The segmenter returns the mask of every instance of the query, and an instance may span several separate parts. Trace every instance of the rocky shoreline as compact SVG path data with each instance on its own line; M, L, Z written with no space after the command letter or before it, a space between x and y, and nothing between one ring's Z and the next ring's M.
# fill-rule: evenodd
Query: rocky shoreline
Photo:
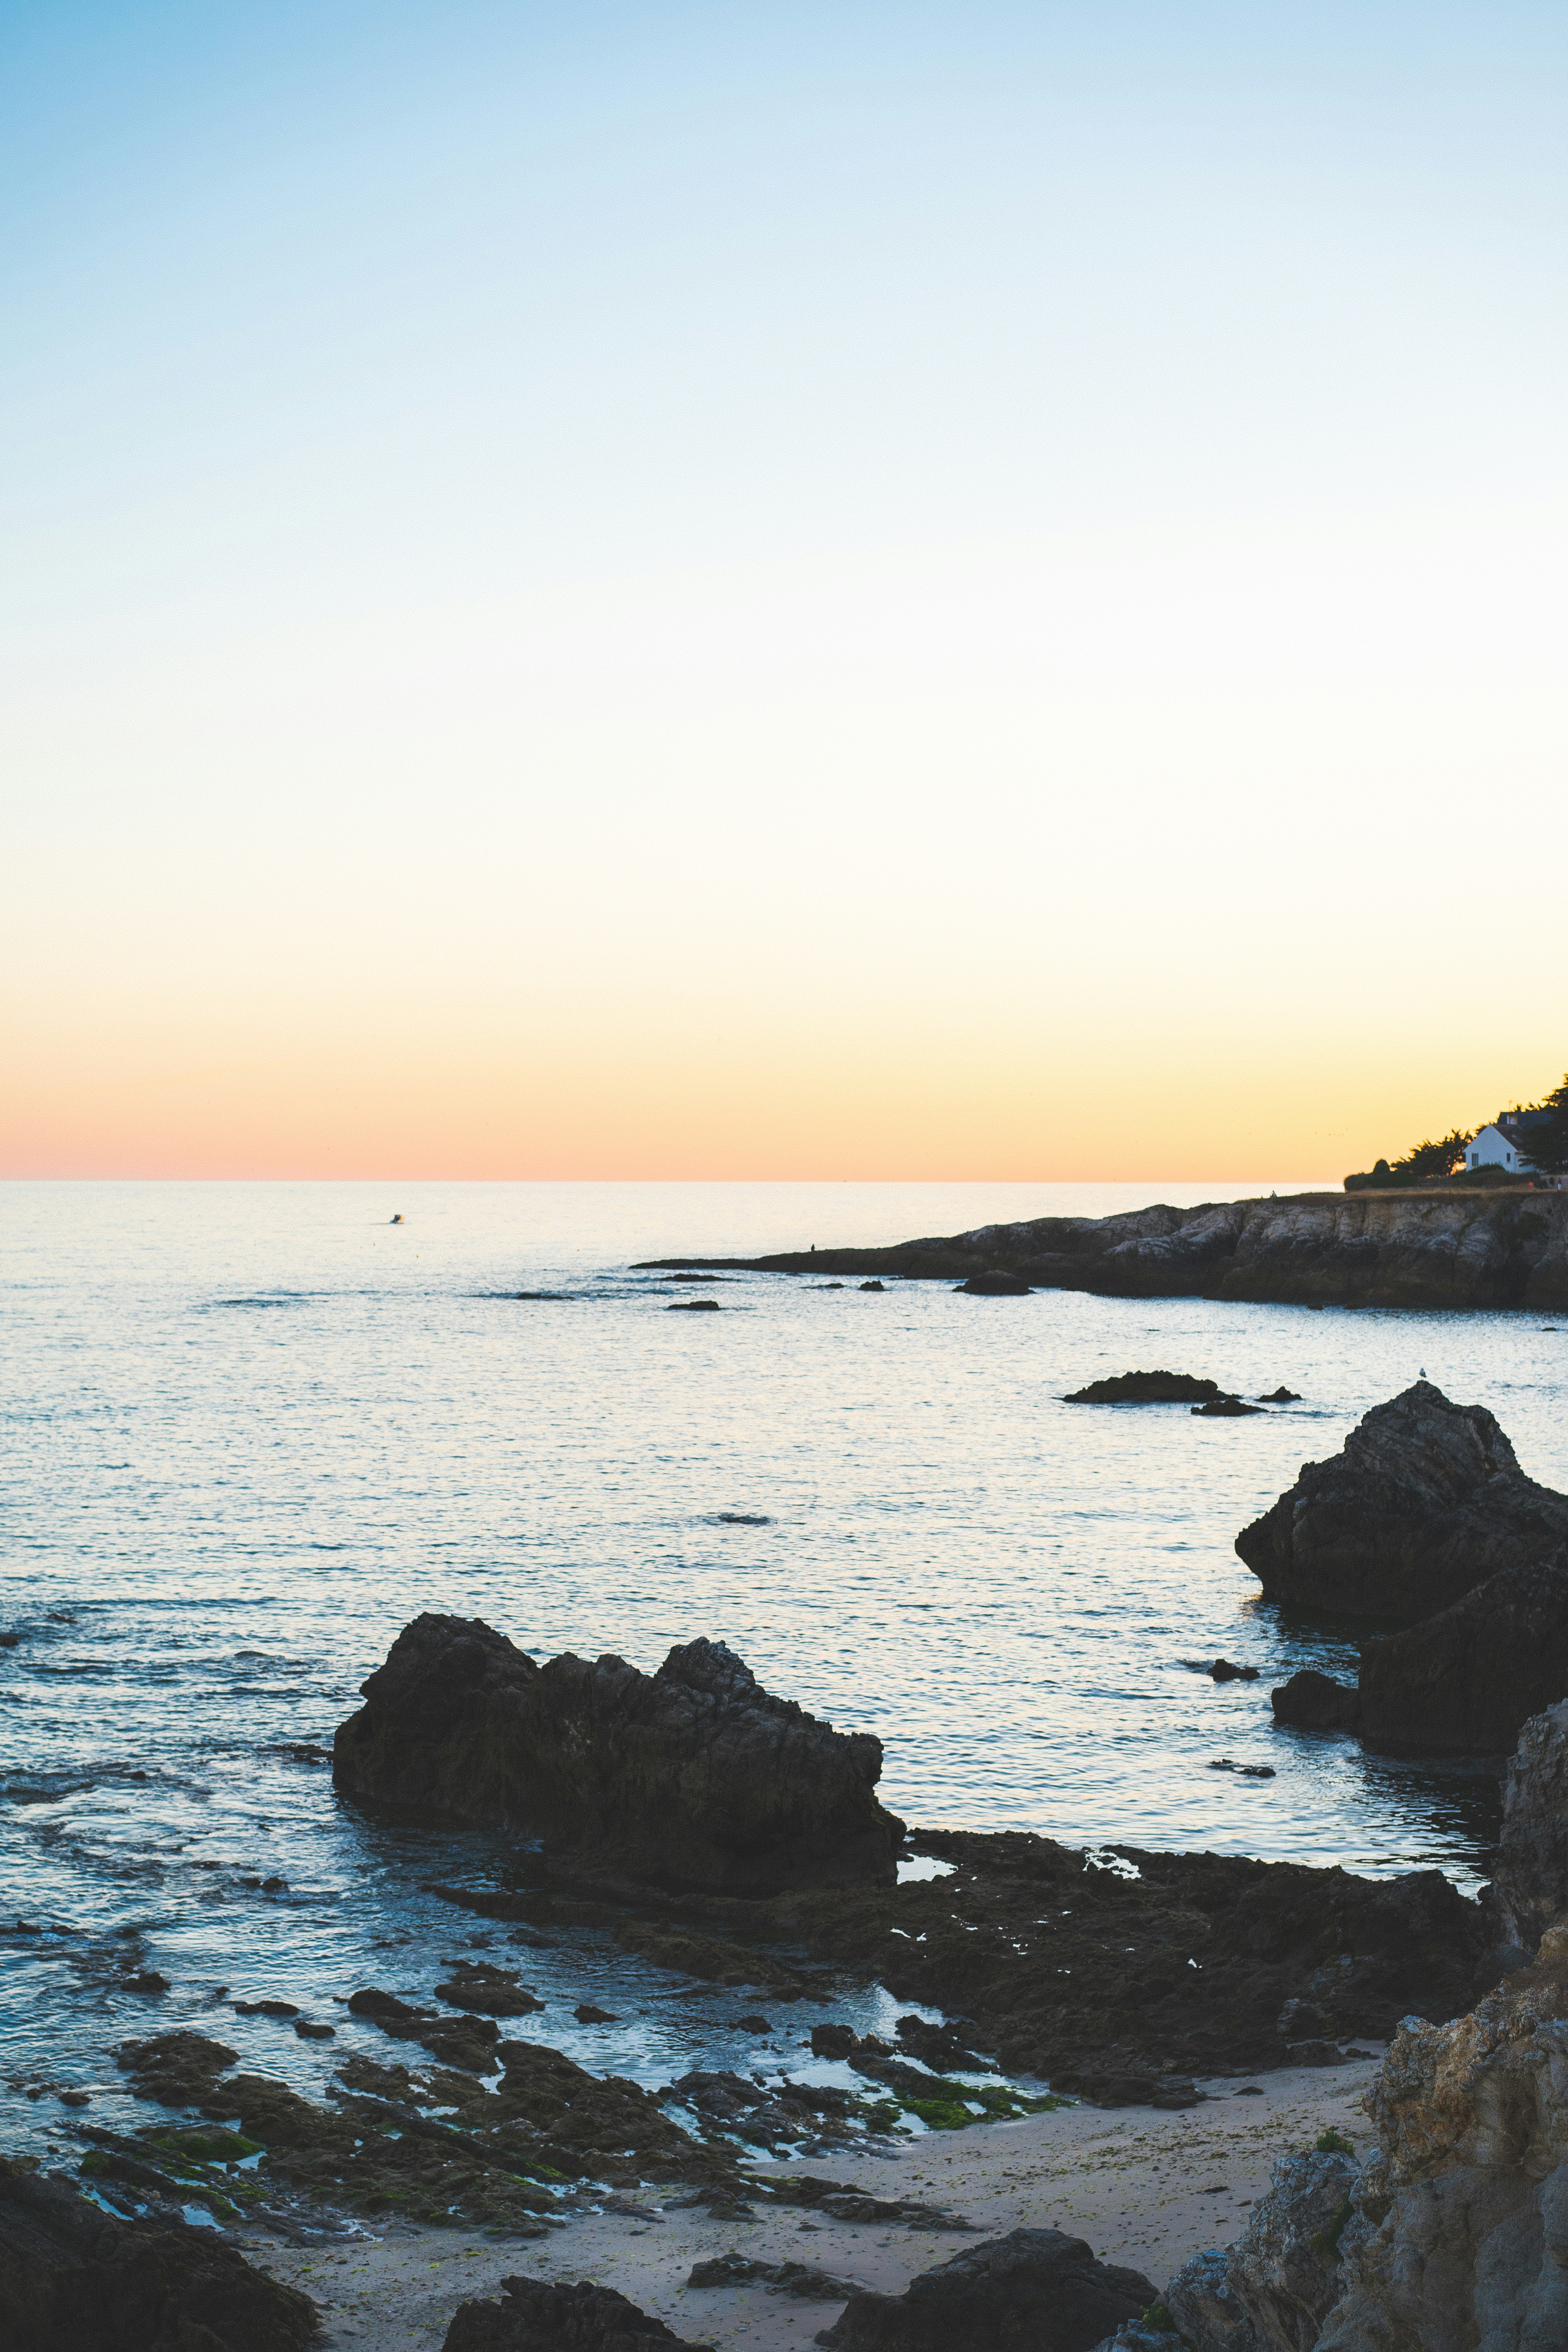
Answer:
M1568 1499L1524 1477L1495 1418L1421 1381L1379 1408L1236 1540L1271 1595L1404 1628L1369 1641L1357 1689L1302 1675L1273 1695L1277 1720L1405 1738L1463 1752L1515 1735L1495 1883L1473 1902L1435 1870L1388 1880L1207 1853L1074 1848L1036 1834L907 1829L877 1801L882 1750L765 1690L721 1642L679 1643L652 1676L617 1658L533 1660L481 1621L425 1615L405 1628L336 1737L333 1777L344 1800L395 1817L495 1833L486 1867L426 1886L455 1924L486 1923L422 1999L367 1984L339 1999L384 2046L342 2056L324 2105L240 2063L233 2046L185 2026L122 2042L116 2063L149 2121L111 2130L72 2092L75 2174L0 2162L0 2336L18 2352L300 2352L321 2335L301 2252L409 2231L470 2231L526 2250L612 2217L639 2236L700 2214L703 2231L772 2227L759 2252L708 2243L683 2291L781 2295L837 2313L816 2339L842 2352L944 2352L956 2340L1041 2342L1060 2352L1342 2352L1557 2342L1568 2167ZM1378 2146L1368 2157L1336 2118L1309 2145L1287 2146L1226 2247L1186 2248L1167 2284L1024 2204L985 2236L959 2202L864 2174L918 2147L1027 2131L1043 2147L1064 2115L1180 2118L1269 2094L1247 2076L1363 2080ZM691 2069L656 2091L588 2068L508 2024L542 2007L522 1975L531 1946L584 1935L747 2000L771 2062L746 2071ZM622 2351L693 2342L612 2283L510 2273L451 2310L443 2352ZM781 2229L959 2238L959 2251L892 2276L792 2253ZM837 2013L843 1987L870 1983L913 2005L887 2036L859 2032ZM329 2041L334 2030L275 2000L231 2005ZM1107 1384L1133 1403L1179 1374Z
M689 1255L643 1262L643 1271L734 1271L949 1281L975 1295L1005 1296L1037 1288L1076 1289L1131 1297L1178 1297L1310 1306L1568 1309L1568 1192L1429 1191L1258 1198L1181 1209L1162 1205L1104 1219L1048 1217L871 1248L816 1248L742 1259Z

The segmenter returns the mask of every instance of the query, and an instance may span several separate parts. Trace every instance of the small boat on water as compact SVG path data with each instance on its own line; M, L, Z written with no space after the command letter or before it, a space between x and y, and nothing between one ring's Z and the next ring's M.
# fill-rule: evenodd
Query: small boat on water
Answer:
M400 1213L394 1214L389 1222L395 1225L401 1225L405 1221L404 1215Z

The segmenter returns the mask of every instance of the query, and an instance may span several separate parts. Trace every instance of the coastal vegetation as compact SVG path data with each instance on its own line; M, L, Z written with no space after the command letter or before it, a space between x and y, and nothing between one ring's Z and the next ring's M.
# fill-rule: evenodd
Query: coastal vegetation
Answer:
M1563 1083L1537 1102L1512 1105L1513 1114L1548 1114L1547 1118L1530 1128L1528 1140L1529 1171L1510 1171L1495 1164L1471 1170L1465 1167L1466 1151L1480 1130L1456 1128L1436 1139L1426 1138L1393 1161L1380 1157L1370 1170L1347 1174L1343 1181L1346 1192L1459 1182L1474 1186L1528 1185L1536 1175L1559 1177L1568 1172L1568 1076L1565 1072Z

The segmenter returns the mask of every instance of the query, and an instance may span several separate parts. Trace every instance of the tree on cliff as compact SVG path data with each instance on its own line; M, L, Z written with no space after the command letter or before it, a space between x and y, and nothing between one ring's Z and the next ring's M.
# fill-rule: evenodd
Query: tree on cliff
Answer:
M1426 1139L1392 1164L1380 1158L1372 1171L1344 1178L1346 1191L1403 1187L1450 1177L1464 1166L1466 1151L1474 1132L1457 1129L1436 1141Z
M1466 1149L1473 1139L1473 1131L1456 1129L1437 1140L1424 1139L1393 1165L1391 1172L1396 1182L1414 1182L1449 1176L1464 1166Z
M1554 1176L1568 1174L1568 1073L1563 1083L1531 1108L1552 1114L1546 1122L1528 1128L1519 1140L1533 1171Z

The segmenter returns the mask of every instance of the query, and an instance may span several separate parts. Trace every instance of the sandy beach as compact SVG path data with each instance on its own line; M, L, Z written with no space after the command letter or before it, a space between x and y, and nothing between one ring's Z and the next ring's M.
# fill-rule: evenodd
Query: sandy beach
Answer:
M1258 2095L1231 2081L1208 2081L1203 2105L1171 2114L1142 2106L1110 2111L1081 2105L1014 2123L921 2136L892 2156L825 2159L802 2168L886 2199L910 2198L950 2210L989 2237L1019 2227L1055 2227L1085 2238L1098 2257L1142 2269L1159 2288L1195 2251L1229 2244L1242 2231L1251 2204L1268 2189L1273 2160L1333 2126L1364 2150L1373 2137L1360 2101L1375 2070L1375 2057L1331 2069L1287 2069L1259 2076ZM659 2192L648 2190L645 2213L604 2211L570 2222L547 2242L508 2242L469 2231L399 2225L316 2250L247 2245L247 2257L312 2295L321 2308L325 2345L369 2352L438 2352L454 2309L466 2297L495 2294L506 2275L591 2280L614 2287L689 2340L755 2352L794 2352L837 2316L837 2300L808 2300L755 2286L695 2290L685 2284L693 2263L732 2251L763 2262L803 2261L854 2284L898 2294L912 2277L975 2242L969 2236L775 2211L752 2222L714 2220L703 2210L660 2211Z

